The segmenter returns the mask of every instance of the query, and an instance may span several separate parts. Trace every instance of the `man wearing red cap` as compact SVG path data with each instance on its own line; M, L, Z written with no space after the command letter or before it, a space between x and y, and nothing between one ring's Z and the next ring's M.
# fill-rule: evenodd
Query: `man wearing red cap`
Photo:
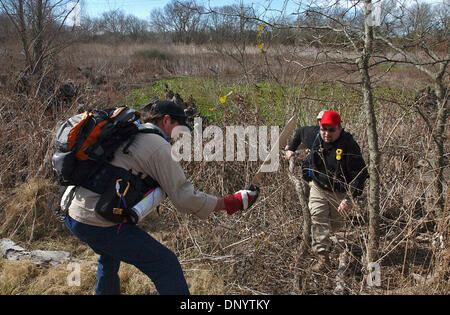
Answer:
M312 250L318 255L318 263L313 267L313 271L322 271L331 268L329 257L331 244L330 231L335 231L342 227L343 218L351 206L351 198L355 198L363 192L365 179L368 175L365 163L362 157L360 148L350 133L346 132L341 125L341 119L338 113L330 110L324 113L320 122L320 126L305 126L298 129L286 152L286 160L293 157L298 146L302 144L309 148L310 152L304 161L302 167L302 176L310 185L309 207L311 215Z

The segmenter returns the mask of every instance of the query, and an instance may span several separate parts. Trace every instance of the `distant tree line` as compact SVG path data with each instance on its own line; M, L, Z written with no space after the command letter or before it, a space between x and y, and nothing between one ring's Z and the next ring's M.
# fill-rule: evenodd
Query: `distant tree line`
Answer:
M239 42L256 43L261 21L269 22L271 28L265 28L263 36L272 43L295 44L302 42L339 43L341 39L336 37L336 33L320 27L324 25L333 26L331 17L335 17L337 21L354 20L356 15L359 19L364 19L363 9L350 9L346 7L333 6L333 12L322 12L326 7L316 7L308 14L267 16L268 11L258 11L254 7L236 4L217 7L206 7L193 0L173 0L165 6L151 11L148 20L140 19L121 10L105 11L101 16L92 18L84 15L80 24L77 28L66 26L64 30L58 30L67 37L76 37L77 40L92 41L118 42L126 40L133 41L158 40L167 43L191 43L196 44L213 43L218 44ZM391 12L389 21L383 20L383 33L390 38L404 41L406 46L412 38L425 36L443 40L448 39L449 5L443 2L433 6L427 3L412 1L387 0L382 3L383 8ZM17 37L17 30L11 21L10 7L3 5L0 9L0 42ZM61 23L57 16L48 16L56 26ZM44 2L41 0L17 0L18 2L31 3ZM308 27L298 31L299 25ZM1 0L5 3L17 1ZM352 32L351 27L348 32Z

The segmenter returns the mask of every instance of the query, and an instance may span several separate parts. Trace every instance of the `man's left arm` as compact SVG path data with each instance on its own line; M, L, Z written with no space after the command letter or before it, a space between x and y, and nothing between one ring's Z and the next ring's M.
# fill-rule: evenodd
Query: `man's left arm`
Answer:
M344 213L348 211L351 207L351 198L355 198L362 194L364 187L365 181L368 176L367 168L360 149L359 145L352 139L352 140L347 147L346 170L346 178L349 184L349 194L341 202L338 208L339 213Z
M368 173L365 161L364 160L359 146L354 140L349 143L348 152L346 164L347 172L347 179L350 185L350 193L353 198L355 198L360 195L361 195L364 189L365 180L368 178Z

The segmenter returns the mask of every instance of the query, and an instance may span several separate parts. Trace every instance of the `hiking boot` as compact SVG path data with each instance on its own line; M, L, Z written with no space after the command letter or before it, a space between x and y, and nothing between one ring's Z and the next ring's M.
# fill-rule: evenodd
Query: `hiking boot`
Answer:
M317 263L310 269L314 272L323 272L330 271L332 270L330 261L328 253L318 253L317 256L318 256L317 261L318 259Z

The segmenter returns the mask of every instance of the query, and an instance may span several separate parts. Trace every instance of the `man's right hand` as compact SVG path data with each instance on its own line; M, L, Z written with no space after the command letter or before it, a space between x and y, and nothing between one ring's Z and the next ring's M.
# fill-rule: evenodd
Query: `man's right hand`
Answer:
M228 214L231 215L240 210L245 210L249 208L254 204L258 197L259 193L258 189L254 190L241 190L233 194L224 197L224 202L225 208Z
M290 160L295 154L295 152L290 150L286 150L285 153L285 158L286 160Z
M352 207L351 202L349 199L346 198L342 200L337 210L338 210L339 213L344 216L351 208Z

